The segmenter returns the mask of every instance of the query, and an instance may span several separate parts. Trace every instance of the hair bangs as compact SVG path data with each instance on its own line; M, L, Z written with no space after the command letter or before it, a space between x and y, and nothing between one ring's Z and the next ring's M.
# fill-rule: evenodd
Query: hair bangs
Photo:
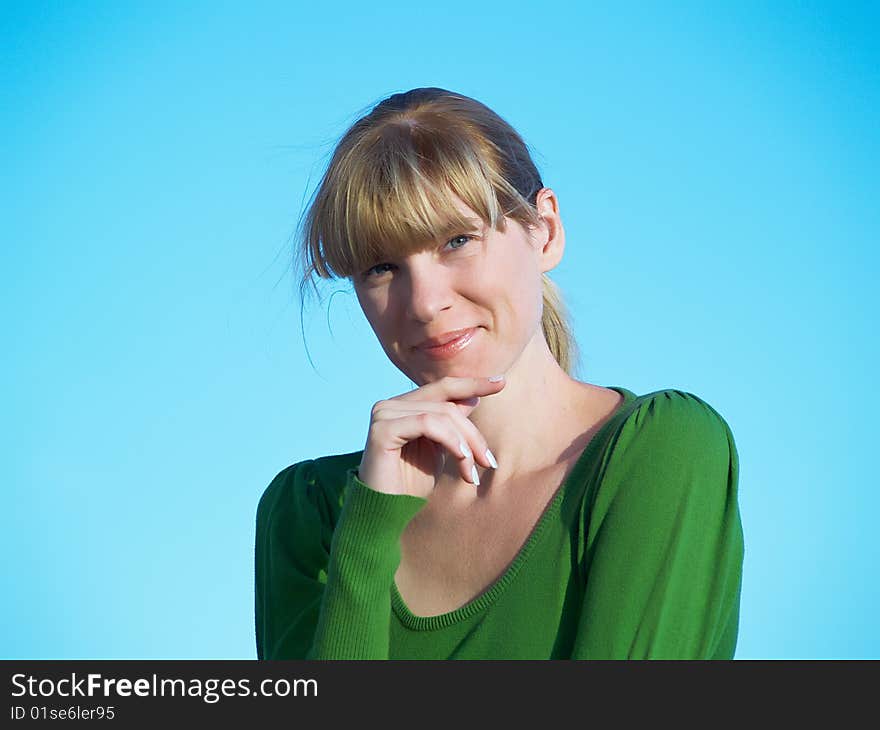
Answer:
M350 277L384 261L402 258L455 235L504 226L498 195L491 179L491 168L482 164L479 154L467 144L467 138L459 134L420 133L419 128L406 124L390 124L363 149L355 149L343 164L345 184L336 188L337 192L327 203L330 209L320 219L326 222L325 230L311 232L322 244L315 248L325 266L339 276ZM476 219L460 209L461 202L476 214Z

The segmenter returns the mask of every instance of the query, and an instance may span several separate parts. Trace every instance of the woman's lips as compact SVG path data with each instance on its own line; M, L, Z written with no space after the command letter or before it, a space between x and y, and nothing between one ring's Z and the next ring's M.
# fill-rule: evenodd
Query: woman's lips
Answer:
M439 360L448 359L456 355L469 345L475 335L477 328L471 328L455 339L442 345L431 347L422 347L418 349L430 358Z

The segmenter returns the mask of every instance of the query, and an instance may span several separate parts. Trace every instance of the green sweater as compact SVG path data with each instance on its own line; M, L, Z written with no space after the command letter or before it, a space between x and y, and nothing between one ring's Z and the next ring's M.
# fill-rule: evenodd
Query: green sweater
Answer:
M713 408L693 394L669 389L641 396L621 387L612 387L626 399L595 434L506 571L478 597L454 611L431 617L414 616L402 599L393 578L400 561L400 538L406 525L428 501L422 497L382 494L361 483L356 472L363 451L302 461L282 470L266 488L257 507L255 553L255 616L258 659L733 659L737 640L744 545L738 502L738 455L730 427Z

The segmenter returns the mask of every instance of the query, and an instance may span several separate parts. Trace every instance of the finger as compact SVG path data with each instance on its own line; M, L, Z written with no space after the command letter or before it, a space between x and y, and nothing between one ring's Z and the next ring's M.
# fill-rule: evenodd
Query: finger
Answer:
M374 424L381 443L388 443L390 449L399 449L408 443L420 437L425 437L444 448L449 456L457 460L462 478L471 483L478 484L479 478L473 461L473 457L467 446L464 437L459 433L450 419L434 413L423 412L415 414L405 415L399 418L383 420Z
M474 461L485 468L497 469L497 464L486 439L474 423L470 420L452 403L421 402L410 404L390 401L388 405L376 414L376 420L392 419L410 415L417 415L422 412L428 412L447 417L451 419L457 431L465 437L466 445L471 451Z
M434 410L448 408L449 405L453 405L459 413L467 418L479 404L481 399L475 396L461 401L440 401L403 399L399 397L377 402L374 407L373 412L374 416L383 412L389 413L418 410L424 408L429 408Z
M506 381L501 375L501 380L493 381L486 377L468 377L444 376L438 380L424 385L412 391L399 395L395 399L404 400L460 401L476 396L486 396L498 393L505 385Z

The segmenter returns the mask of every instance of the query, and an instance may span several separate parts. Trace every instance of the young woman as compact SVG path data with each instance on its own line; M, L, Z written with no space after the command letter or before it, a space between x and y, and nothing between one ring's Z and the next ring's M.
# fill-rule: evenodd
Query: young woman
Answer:
M541 659L650 658L731 659L736 647L744 546L737 498L738 456L729 426L713 408L692 393L668 389L640 396L621 386L602 387L573 379L574 344L557 291L546 274L562 259L566 239L557 196L542 181L521 137L501 117L474 99L433 87L390 96L348 130L339 143L305 218L301 255L305 281L313 276L349 278L369 324L392 363L419 387L374 403L364 450L301 461L281 471L262 494L256 517L256 640L259 659Z

